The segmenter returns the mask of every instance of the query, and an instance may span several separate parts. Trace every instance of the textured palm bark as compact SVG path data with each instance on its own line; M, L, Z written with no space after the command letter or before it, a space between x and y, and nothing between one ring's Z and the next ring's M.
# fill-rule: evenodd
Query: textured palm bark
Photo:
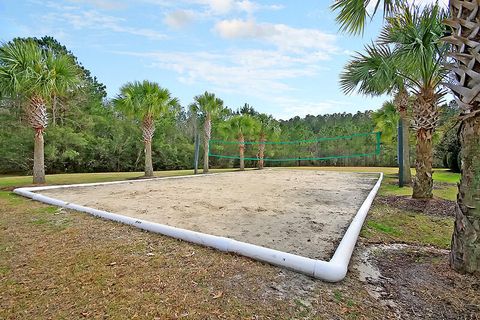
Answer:
M259 169L263 169L264 167L264 157L265 145L266 137L265 139L265 134L262 133L260 137L259 150L259 161L258 165Z
M460 131L460 136L462 159L462 173L461 180L458 186L457 204L456 209L454 229L451 245L452 250L450 257L451 266L458 271L471 273L476 272L480 272L480 116L467 119L461 124Z
M429 199L433 197L432 188L433 190L433 173L432 169L433 155L433 146L432 139L438 120L438 112L436 104L438 100L437 94L430 88L423 88L413 104L414 118L413 126L416 131L417 142L416 149L416 175L413 181L413 192L412 197L419 199Z
M245 150L244 138L243 134L240 134L238 139L239 143L239 148L240 166L240 171L242 171L245 169L244 158L244 148Z
M43 133L46 128L48 123L48 119L46 107L44 100L38 96L33 96L30 100L30 102L26 111L27 111L28 120L35 132L34 154L33 177L33 184L44 184L46 181L45 177L44 154L44 140Z
M211 117L210 113L207 113L204 125L204 158L203 173L208 173L209 171L209 143L211 135Z
M409 131L409 122L407 117L403 117L401 116L400 120L401 120L403 124L402 129L403 147L402 154L403 152L403 184L406 185L411 185L412 181L411 170L410 156Z
M145 177L153 177L154 173L153 169L152 156L152 141L155 130L155 124L152 115L147 115L144 119L142 125L142 133L145 146L144 153L145 151Z
M398 112L400 116L400 120L402 121L402 128L403 148L402 152L403 156L403 177L401 177L402 181L404 185L410 185L412 181L411 172L410 154L409 137L409 123L407 111L409 102L409 97L407 91L403 88L398 91L395 97L395 103Z
M417 139L416 152L417 156L416 163L416 174L413 186L413 198L422 199L428 199L433 197L432 191L433 187L432 170L432 149L433 145L432 140L433 133L432 130L421 129L417 131Z
M451 34L443 39L453 46L450 55L455 61L451 66L451 70L455 76L455 80L446 84L453 92L462 111L461 118L462 122L459 130L461 147L461 180L458 186L457 204L456 208L454 232L452 237L450 263L455 270L468 273L480 272L480 85L480 62L478 52L480 45L480 4L478 0L470 1L450 0L450 17L445 23L453 29Z
M33 178L33 184L42 184L46 183L45 175L44 156L44 144L43 129L36 129L35 132L34 155Z

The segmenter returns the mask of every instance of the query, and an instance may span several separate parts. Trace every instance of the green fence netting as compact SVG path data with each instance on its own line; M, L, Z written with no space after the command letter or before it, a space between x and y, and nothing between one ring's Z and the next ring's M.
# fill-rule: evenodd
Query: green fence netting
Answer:
M361 133L343 136L331 137L324 137L306 140L286 141L267 141L263 142L264 150L264 161L277 162L292 161L315 160L323 160L362 157L366 157L380 154L381 144L381 132L374 132L370 133ZM224 159L240 159L240 155L239 151L241 146L239 141L210 140L209 149L209 156ZM262 142L256 141L246 141L243 143L244 151L244 160L259 160L259 150L262 146Z

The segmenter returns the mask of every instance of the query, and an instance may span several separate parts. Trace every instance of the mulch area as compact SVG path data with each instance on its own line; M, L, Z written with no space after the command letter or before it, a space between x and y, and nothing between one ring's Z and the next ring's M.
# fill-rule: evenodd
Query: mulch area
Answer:
M410 248L399 250L382 250L382 254L377 254L374 260L382 275L381 279L376 284L381 286L384 291L382 295L385 300L393 301L395 305L391 307L404 319L480 319L480 275L464 275L457 273L450 268L448 262L448 252L444 250L437 250L425 248Z
M424 214L442 216L454 216L456 203L452 201L441 199L435 198L430 200L414 199L409 196L403 196L389 195L387 196L377 196L375 201L380 204L388 205L400 209L410 211L419 212Z

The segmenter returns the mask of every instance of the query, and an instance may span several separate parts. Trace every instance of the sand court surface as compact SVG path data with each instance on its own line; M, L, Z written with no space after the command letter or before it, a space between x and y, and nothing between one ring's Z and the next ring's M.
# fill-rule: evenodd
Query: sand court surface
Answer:
M118 184L45 190L40 193L50 197L77 204L167 225L229 238L316 259L329 259L352 219L379 177L374 174L367 174L305 170L269 169L206 175L192 178L160 179L129 182Z

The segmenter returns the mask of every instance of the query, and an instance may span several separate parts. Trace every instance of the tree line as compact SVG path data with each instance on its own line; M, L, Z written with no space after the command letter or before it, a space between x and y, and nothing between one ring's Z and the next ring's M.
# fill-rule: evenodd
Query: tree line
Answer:
M206 92L195 97L190 105L183 107L171 93L157 83L148 81L126 83L114 99L106 99L106 88L82 66L75 56L56 40L50 37L43 38L15 39L1 47L1 60L13 61L7 57L29 60L23 62L26 69L43 64L43 72L22 74L22 70L12 70L2 76L2 96L0 107L0 140L2 147L0 154L0 173L31 173L35 173L35 155L41 159L41 143L45 132L44 167L48 173L118 171L131 171L144 169L147 176L153 175L153 170L192 168L193 164L195 132L203 131L203 170L207 173L209 167L249 166L308 165L359 166L396 166L396 134L387 134L396 130L396 118L389 122L379 116L385 113L385 107L375 112L340 113L292 118L288 120L277 120L247 104L236 109L224 106L223 101L212 93ZM381 155L361 158L341 158L318 161L306 160L264 163L263 157L290 158L297 157L301 148L313 156L312 146L282 145L278 147L266 144L270 141L284 141L305 140L371 132L376 130L383 131ZM249 160L208 158L209 139L218 139L239 142L223 153L238 156L243 155L246 147L256 149L246 151L260 159L256 161ZM337 143L316 146L324 151L335 148L330 154L343 154ZM364 139L345 144L346 149L355 150L364 146ZM58 75L43 85L32 85L52 73L52 68ZM3 84L13 77L13 73L17 82L13 88ZM242 143L246 141L259 141L254 147ZM445 158L446 151L438 151L438 158ZM436 159L436 166L444 165L442 159ZM9 64L2 63L2 70L8 70ZM28 126L32 127L35 133L33 138ZM57 72L68 67L68 73ZM35 51L25 55L20 55L24 51ZM53 65L57 58L60 65ZM36 182L42 182L44 178L40 177ZM32 158L32 149L37 151Z

